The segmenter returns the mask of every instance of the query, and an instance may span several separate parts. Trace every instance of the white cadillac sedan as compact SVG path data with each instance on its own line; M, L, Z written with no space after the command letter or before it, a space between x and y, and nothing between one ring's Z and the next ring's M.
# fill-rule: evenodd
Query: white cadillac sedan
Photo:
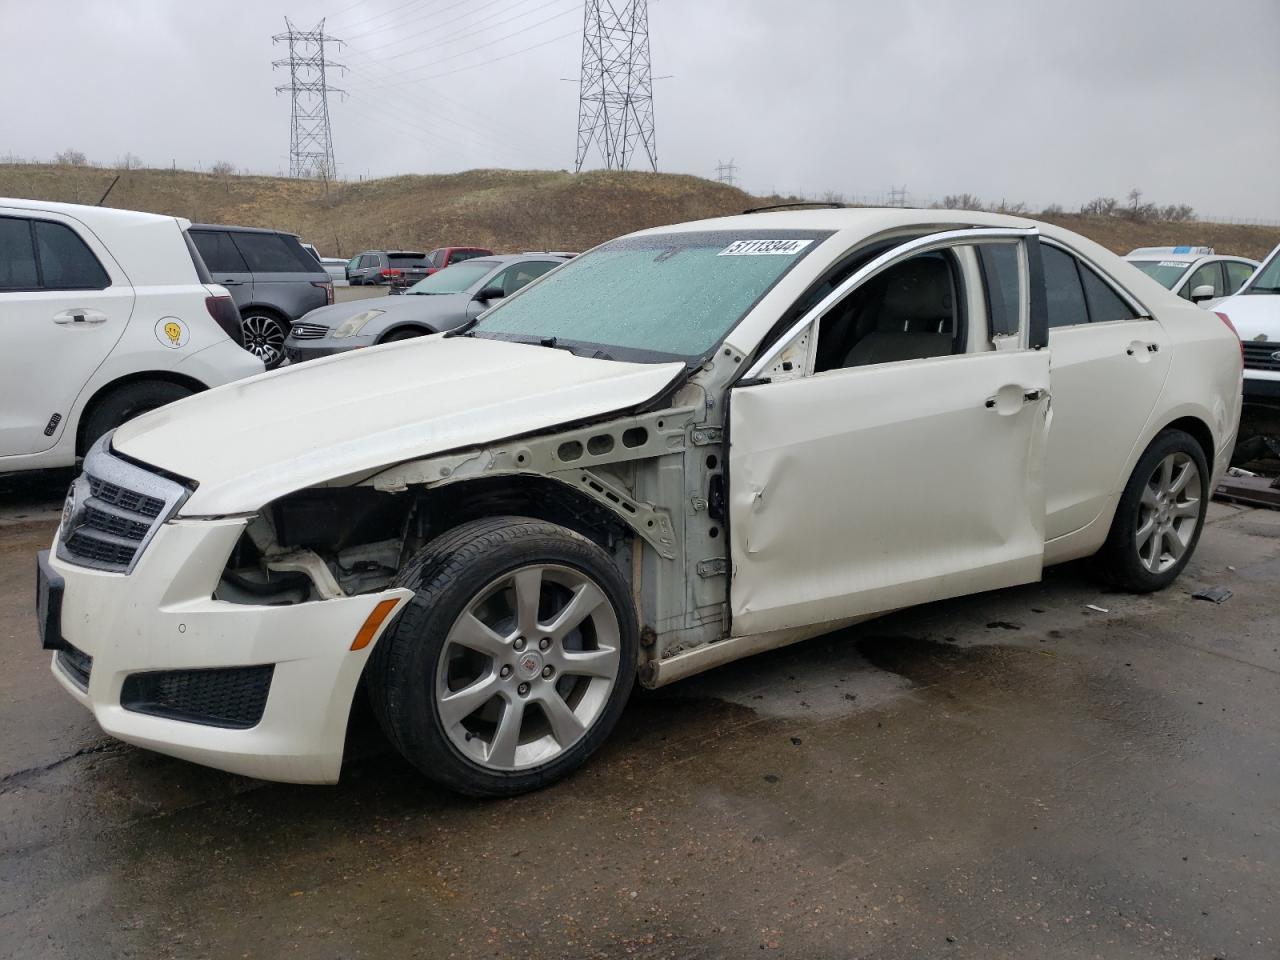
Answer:
M459 330L273 372L184 400L125 425L96 445L69 495L57 539L38 561L40 627L57 681L119 739L245 775L305 783L337 780L351 701L363 684L389 740L428 777L471 795L507 795L544 785L580 765L611 732L636 682L650 687L911 604L1037 580L1046 565L1091 556L1100 574L1129 591L1156 591L1176 579L1197 545L1214 482L1228 464L1241 404L1241 345L1228 324L1171 293L1095 243L1053 226L985 213L866 209L768 212L647 230L605 244L561 266Z

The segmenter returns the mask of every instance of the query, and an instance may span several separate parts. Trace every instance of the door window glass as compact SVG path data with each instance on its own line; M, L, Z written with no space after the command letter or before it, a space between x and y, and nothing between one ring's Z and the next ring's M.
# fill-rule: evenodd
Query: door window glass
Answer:
M1110 322L1134 319L1135 315L1130 306L1104 281L1088 266L1080 263L1079 268L1085 293L1090 322Z
M35 221L35 238L44 289L79 289L100 290L110 286L109 277L93 253L79 236L69 227L64 224L46 221Z
M501 276L501 281L505 296L511 296L528 284L558 265L558 262L548 261L530 261L516 264L506 270Z
M1042 244L1041 251L1047 306L1048 324L1050 328L1088 323L1089 317L1082 286L1075 259L1058 248Z
M237 233L233 237L236 246L240 251L253 274L266 273L282 273L315 272L315 267L301 258L305 253L295 239L291 246L288 241L293 239L270 233Z
M243 258L231 240L230 235L221 231L203 231L191 230L190 234L194 241L201 256L211 273L216 274L247 273L248 269Z
M1231 294L1236 293L1252 273L1254 268L1250 264L1238 261L1224 261L1227 278L1227 284L1226 293Z
M1179 291L1179 295L1185 299L1190 299L1194 290L1200 286L1211 286L1213 290L1213 297L1223 296L1223 285L1219 261L1211 261L1200 266L1193 272Z
M38 277L29 221L24 219L0 217L0 290L23 290L37 288Z
M1017 244L983 244L977 248L987 297L989 324L989 336L1015 336L1019 333L1021 289Z
M829 311L820 322L815 372L843 368L964 353L963 323L957 306L959 286L952 255L945 252L931 252L899 262L871 278Z

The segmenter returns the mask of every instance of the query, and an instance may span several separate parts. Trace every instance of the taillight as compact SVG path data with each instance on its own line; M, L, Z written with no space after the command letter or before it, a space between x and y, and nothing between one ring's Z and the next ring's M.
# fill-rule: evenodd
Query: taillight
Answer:
M235 343L243 348L244 344L240 314L233 299L229 296L208 296L205 301L208 312L218 325Z
M1226 313L1215 311L1215 315L1223 322L1236 338L1240 346L1241 358L1242 367L1245 359L1244 352L1245 354L1243 343L1236 328Z
M321 288L325 291L327 305L331 305L335 302L334 297L334 289L332 281L312 281L312 285Z
M386 277L398 277L402 275L402 271L400 269L392 268L381 270L381 276Z

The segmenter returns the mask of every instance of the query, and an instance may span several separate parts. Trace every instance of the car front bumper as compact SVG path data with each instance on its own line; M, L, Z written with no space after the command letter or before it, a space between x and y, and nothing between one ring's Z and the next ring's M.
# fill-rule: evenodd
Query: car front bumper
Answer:
M351 703L363 669L375 644L411 592L403 589L282 606L258 606L215 601L211 595L247 519L178 520L163 523L129 575L91 569L56 558L57 542L50 552L49 565L64 581L60 620L62 640L93 660L83 687L62 653L53 654L52 673L66 691L88 709L106 733L132 744L241 775L286 782L331 783L338 779ZM121 706L122 690L129 675L157 671L186 671L269 665L274 667L260 721L244 730L138 712ZM353 639L379 602L395 598L397 605L366 647L351 651Z
M319 339L299 340L287 338L284 344L285 359L290 363L299 363L374 345L375 341L372 336L357 336L340 339L328 337Z

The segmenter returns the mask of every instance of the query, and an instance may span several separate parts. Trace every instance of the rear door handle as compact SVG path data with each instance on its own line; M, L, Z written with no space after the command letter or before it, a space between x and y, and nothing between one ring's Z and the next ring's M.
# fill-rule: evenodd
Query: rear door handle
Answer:
M1126 355L1133 356L1148 353L1157 353L1160 348L1159 344L1155 342L1133 341L1126 348Z
M1024 391L1023 398L1024 404L1037 402L1044 398L1047 394L1046 390L1037 388L1032 390Z
M84 326L100 324L108 319L107 315L103 312L88 308L70 308L55 314L52 318L53 322L60 325L77 326Z
M1022 386L1010 384L1001 387L997 394L986 399L984 406L988 409L994 409L1003 415L1008 415L1014 413L1023 405L1035 403L1049 396L1049 392L1042 388L1028 389Z

